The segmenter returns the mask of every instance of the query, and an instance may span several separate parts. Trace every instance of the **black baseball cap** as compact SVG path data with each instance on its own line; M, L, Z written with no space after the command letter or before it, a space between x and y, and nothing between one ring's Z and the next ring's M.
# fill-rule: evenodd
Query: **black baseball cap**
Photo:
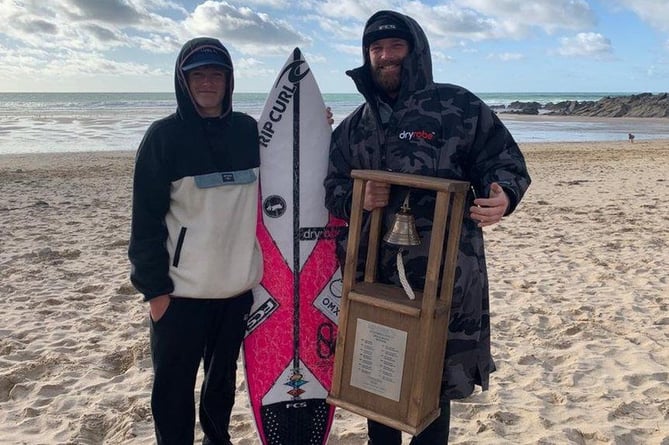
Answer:
M197 50L187 58L182 67L182 71L188 71L201 66L210 65L214 65L222 67L229 70L233 70L230 61L226 58L222 52L210 47L205 47Z
M391 15L381 15L366 26L363 35L363 46L368 47L375 41L386 38L401 38L412 44L413 40L411 32L405 22Z

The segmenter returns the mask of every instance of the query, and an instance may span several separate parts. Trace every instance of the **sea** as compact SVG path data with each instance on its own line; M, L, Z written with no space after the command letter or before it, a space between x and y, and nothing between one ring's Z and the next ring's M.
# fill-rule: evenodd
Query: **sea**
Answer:
M0 93L0 154L136 150L148 126L155 120L174 112L176 101L173 93ZM627 140L628 133L634 133L637 141L644 139L669 139L669 119L605 119L540 116L530 118L499 112L500 117L519 143L533 142L602 141ZM583 93L475 93L491 107L507 106L513 101L548 103L570 100L583 101L595 101L604 97L634 94L626 92L610 92L602 93L587 92ZM325 102L332 110L336 125L363 101L358 93L325 93L323 97ZM263 93L235 93L233 99L233 108L259 119L267 95Z

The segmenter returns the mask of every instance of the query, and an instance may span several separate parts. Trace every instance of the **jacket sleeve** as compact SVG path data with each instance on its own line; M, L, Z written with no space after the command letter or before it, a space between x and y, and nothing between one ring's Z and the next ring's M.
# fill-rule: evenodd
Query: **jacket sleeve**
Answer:
M155 124L150 127L141 143L136 156L133 183L131 233L128 253L131 265L131 280L136 289L144 295L145 301L160 295L171 293L175 289L169 275L169 255L166 248L167 230L164 219L169 207L170 197L170 181L168 171L168 163L164 160Z
M510 133L494 112L481 101L470 159L469 175L472 183L481 197L489 197L491 183L497 182L506 192L510 200L510 204L506 214L512 213L524 195L529 186L531 181L522 152Z
M350 175L352 169L348 130L349 126L347 117L335 130L331 140L328 169L326 177L324 181L325 191L325 205L329 212L334 216L348 221L350 217L353 181Z

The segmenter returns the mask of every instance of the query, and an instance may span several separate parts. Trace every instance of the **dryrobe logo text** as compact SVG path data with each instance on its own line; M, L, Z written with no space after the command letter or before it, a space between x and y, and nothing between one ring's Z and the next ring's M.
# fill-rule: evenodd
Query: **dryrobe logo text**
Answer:
M306 63L303 59L289 63L281 73L274 86L274 89L280 88L280 90L267 118L260 127L259 142L261 146L267 148L275 133L274 125L281 120L290 103L291 103L299 83L310 71L308 68L302 71L303 65Z
M299 228L299 241L309 241L325 239L335 239L339 233L341 227L308 227L304 228Z
M416 131L402 131L399 135L399 139L404 140L421 140L432 141L435 136L435 132L429 132L422 130L418 130Z
M286 212L287 208L286 202L281 196L275 195L271 195L263 200L263 207L264 213L268 216L272 218L279 218Z

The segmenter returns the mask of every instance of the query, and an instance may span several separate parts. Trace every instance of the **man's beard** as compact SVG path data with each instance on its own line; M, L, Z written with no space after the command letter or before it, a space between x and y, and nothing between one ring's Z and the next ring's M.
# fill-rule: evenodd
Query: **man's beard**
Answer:
M388 95L393 96L397 94L400 90L402 70L400 66L399 72L386 72L380 67L372 68L372 77L376 86Z

